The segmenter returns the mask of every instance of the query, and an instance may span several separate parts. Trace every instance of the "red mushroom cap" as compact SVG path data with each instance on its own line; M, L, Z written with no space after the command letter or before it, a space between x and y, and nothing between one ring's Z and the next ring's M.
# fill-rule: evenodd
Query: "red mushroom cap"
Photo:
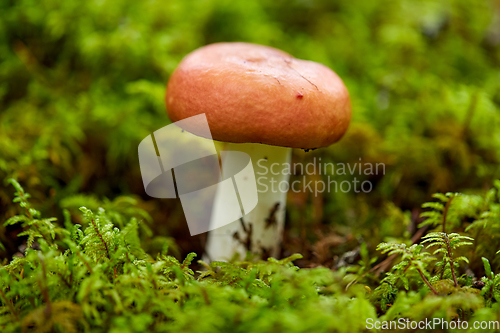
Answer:
M196 115L205 113L209 124L213 139L226 142L241 143L260 143L279 146L310 149L327 146L339 140L347 130L351 115L350 98L346 87L338 75L329 68L319 63L297 59L282 51L267 46L245 43L216 43L199 48L186 56L173 73L168 83L166 101L168 114L172 121L178 121Z

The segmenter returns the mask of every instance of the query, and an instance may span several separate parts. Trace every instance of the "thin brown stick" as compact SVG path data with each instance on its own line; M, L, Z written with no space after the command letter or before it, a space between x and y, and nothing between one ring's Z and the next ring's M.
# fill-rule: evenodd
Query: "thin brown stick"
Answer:
M420 269L421 268L416 267L416 269L420 275L425 284L428 286L435 295L438 295L438 293L435 289L429 282L425 277L423 273Z
M369 273L373 273L371 272L377 271L376 274L378 275L388 267L397 256L397 254L392 254L384 260L362 275L361 278L363 278ZM421 228L413 235L411 240L413 244L417 243L426 231L427 230L429 226L425 226ZM357 279L355 279L348 284L345 289L347 290L350 286L357 283Z

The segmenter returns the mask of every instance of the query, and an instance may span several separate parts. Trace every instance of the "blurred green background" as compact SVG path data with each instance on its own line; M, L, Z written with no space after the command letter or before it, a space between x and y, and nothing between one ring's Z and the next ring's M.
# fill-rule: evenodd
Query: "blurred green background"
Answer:
M191 251L202 252L205 236L190 237L179 201L151 199L144 194L137 154L138 143L151 132L169 123L164 104L166 81L183 56L201 46L218 41L245 41L273 46L300 58L321 62L336 71L348 87L353 104L353 119L347 135L334 146L307 153L300 150L294 152L294 161L308 162L320 156L323 161L354 163L359 161L386 164L386 174L361 178L373 182L374 188L370 193L326 193L316 197L309 193L289 194L283 256L298 251L304 254L303 265L337 265L344 252L357 248L363 240L372 248L382 240L411 235L415 230L421 205L435 192L484 193L500 175L500 1L419 1L415 0L349 1L303 0L250 1L208 0L133 1L123 0L105 1L3 0L0 4L0 181L0 222L17 213L11 202L14 190L4 180L13 176L33 195L32 203L48 217L85 199L90 209L103 204L120 207L120 201L107 202L123 195L134 195L153 218L147 223L155 232L148 243L152 246L167 239L180 256ZM8 250L1 255L11 257L19 245L15 230L4 229L0 237ZM341 181L353 176L336 176Z

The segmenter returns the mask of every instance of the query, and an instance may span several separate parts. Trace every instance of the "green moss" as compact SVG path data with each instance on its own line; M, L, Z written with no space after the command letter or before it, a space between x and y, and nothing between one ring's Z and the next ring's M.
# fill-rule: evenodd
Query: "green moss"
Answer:
M497 302L500 298L500 274L494 274L488 259L482 258L486 274L479 288L470 278L456 278L465 272L459 263L468 263L474 249L463 256L455 255L460 248L472 248L474 238L456 233L433 232L425 235L423 243L436 250L431 254L421 245L382 243L377 247L384 253L403 256L393 262L393 273L387 273L384 278L376 277L366 248L356 276L342 269L336 272L326 268L300 269L291 263L303 257L298 254L279 260L205 263L199 260L199 271L192 270L195 254L191 253L182 262L164 252L154 258L143 249L137 219L115 212L109 213L101 207L96 213L84 207L80 209L86 228L66 220L64 229L53 218L45 219L30 205L29 196L16 181L10 180L16 189L16 199L22 213L11 217L5 224L20 224L24 231L18 235L27 238L28 247L0 269L1 299L0 324L4 331L65 332L91 331L96 332L121 331L180 331L195 332L232 331L269 332L279 330L294 332L327 331L352 332L365 330L368 320L390 321L408 318L417 321L435 318L450 320L475 321L478 317L497 320ZM117 218L125 224L121 229L113 225L111 218ZM500 220L495 220L490 225L496 228ZM431 263L436 259L442 259L432 268ZM353 276L357 283L346 283ZM443 207L427 204L439 211ZM484 208L499 204L497 200ZM481 216L491 212L486 209Z
M184 1L81 1L21 0L0 2L0 181L0 255L2 259L0 326L3 331L200 331L261 332L364 331L366 318L418 320L435 317L457 320L499 320L500 218L500 134L500 55L498 6L490 1L451 0L446 2L412 0L352 1ZM354 114L348 133L338 144L310 152L294 151L293 162L309 163L321 157L323 163L384 163L384 174L332 175L335 181L369 180L374 186L370 193L290 193L282 257L270 260L204 264L192 258L203 253L204 237L190 237L179 202L153 199L145 195L137 158L137 146L146 135L169 123L163 106L166 81L183 56L204 44L221 41L243 41L275 46L300 58L322 62L337 72L349 88ZM383 250L401 252L389 257L376 250L378 243ZM419 239L427 233L432 249ZM452 241L472 243L453 248ZM31 193L30 198L17 181ZM422 206L435 193L433 201Z

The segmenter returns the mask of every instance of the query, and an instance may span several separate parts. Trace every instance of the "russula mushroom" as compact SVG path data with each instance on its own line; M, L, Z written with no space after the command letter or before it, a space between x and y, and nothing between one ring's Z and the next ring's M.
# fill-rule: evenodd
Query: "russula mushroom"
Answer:
M351 116L351 107L348 91L339 76L329 68L319 63L297 59L282 51L267 46L245 43L216 43L199 48L186 56L173 73L168 83L166 99L168 114L172 121L177 121L200 114L206 114L213 139L228 143L224 150L244 152L250 154L258 182L258 206L241 220L209 232L206 248L208 260L230 259L236 253L244 256L249 251L262 255L278 257L284 224L286 193L289 176L282 170L291 159L291 148L313 149L327 146L339 140L346 132ZM267 169L270 174L263 175L258 173ZM232 166L222 165L223 170ZM219 218L212 214L212 220Z

